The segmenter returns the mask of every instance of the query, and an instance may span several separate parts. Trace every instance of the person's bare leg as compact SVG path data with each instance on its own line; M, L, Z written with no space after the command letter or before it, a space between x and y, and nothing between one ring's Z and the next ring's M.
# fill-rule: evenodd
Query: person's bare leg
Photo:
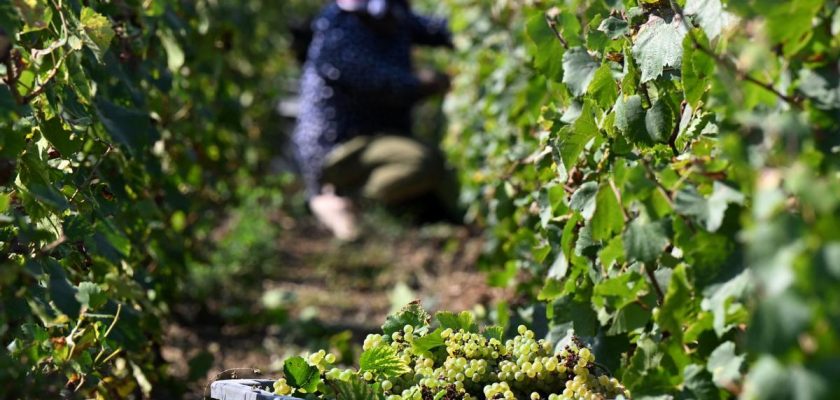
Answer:
M337 239L345 241L352 241L358 238L359 234L357 218L352 200L349 198L336 195L332 187L326 186L320 195L313 196L309 201L310 208L319 221L325 225L333 234Z

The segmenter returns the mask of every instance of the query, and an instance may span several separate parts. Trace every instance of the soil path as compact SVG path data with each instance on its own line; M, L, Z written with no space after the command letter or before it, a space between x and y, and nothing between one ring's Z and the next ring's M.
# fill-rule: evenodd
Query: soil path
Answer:
M277 245L280 260L269 277L250 283L251 288L236 296L236 303L250 305L246 318L225 318L225 312L231 300L221 295L198 306L185 304L175 308L176 320L169 324L162 353L170 365L172 375L188 383L189 398L202 398L201 392L208 382L220 377L250 377L259 374L265 377L276 377L285 357L315 348L329 348L348 359L367 333L376 331L392 309L414 299L420 299L423 305L431 310L464 310L491 304L510 295L505 290L487 287L484 276L475 267L482 246L480 238L466 228L442 224L412 227L375 220L366 222L368 232L360 243L339 244L309 217L293 221L284 220L284 232Z

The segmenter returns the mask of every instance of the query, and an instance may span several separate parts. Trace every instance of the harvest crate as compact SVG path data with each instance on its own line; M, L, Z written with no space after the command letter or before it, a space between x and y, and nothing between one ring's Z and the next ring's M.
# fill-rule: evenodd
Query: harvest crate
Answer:
M213 382L210 389L210 398L213 400L301 400L294 397L282 396L271 393L271 389L275 380L259 379L235 379L233 380L221 380Z

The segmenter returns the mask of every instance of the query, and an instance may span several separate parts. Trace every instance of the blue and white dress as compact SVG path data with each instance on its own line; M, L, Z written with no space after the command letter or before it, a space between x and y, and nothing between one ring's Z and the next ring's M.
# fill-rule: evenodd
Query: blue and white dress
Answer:
M386 35L378 33L366 25L359 15L341 10L336 4L330 4L313 22L314 35L303 70L301 85L300 112L293 136L293 143L309 196L319 193L322 167L327 156L336 146L357 136L386 132L409 135L411 128L411 107L419 98L420 83L413 73L411 45L450 46L451 39L446 20L421 16L408 12L398 29Z

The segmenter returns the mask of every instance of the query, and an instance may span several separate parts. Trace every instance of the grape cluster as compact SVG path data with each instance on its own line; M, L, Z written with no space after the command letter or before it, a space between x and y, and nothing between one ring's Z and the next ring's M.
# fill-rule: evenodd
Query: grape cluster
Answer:
M371 334L365 340L363 346L365 351L381 346L390 346L398 359L410 368L411 372L386 378L371 371L358 372L354 370L331 367L336 358L322 350L309 356L308 363L317 367L326 381L346 381L357 377L370 384L377 384L388 400L524 399L537 400L582 399L587 400L629 397L629 393L616 379L605 375L595 362L595 356L576 337L566 346L556 351L548 341L535 339L535 333L524 326L518 326L518 335L509 340L503 341L474 332L449 329L438 331L443 344L432 351L418 351L413 342L429 333L427 327L418 332L413 325L406 325L403 330L387 335ZM281 378L275 385L276 393L288 395L295 391Z

